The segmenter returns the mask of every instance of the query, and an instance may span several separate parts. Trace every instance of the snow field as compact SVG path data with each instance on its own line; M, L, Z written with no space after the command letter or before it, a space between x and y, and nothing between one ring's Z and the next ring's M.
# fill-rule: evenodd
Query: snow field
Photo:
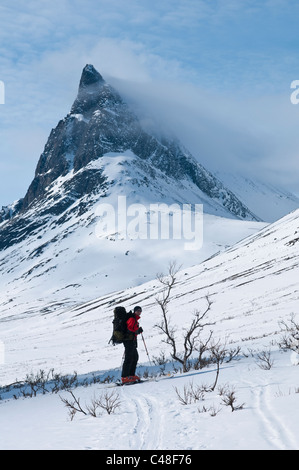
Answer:
M182 406L173 387L182 390L191 383L208 385L213 382L215 371L211 368L156 382L151 382L118 389L123 406L112 415L104 414L98 418L77 414L71 422L63 403L56 394L16 400L1 400L0 405L0 429L5 429L1 436L0 449L150 449L299 449L298 406L299 369L294 363L293 355L279 351L277 344L280 332L279 322L288 320L291 314L297 314L298 300L298 240L297 232L299 212L297 211L198 266L182 269L177 276L177 283L173 289L169 309L172 324L177 328L178 346L182 347L181 331L189 324L195 309L204 310L207 294L212 302L209 320L213 321L214 338L232 348L238 346L247 357L221 366L219 385L235 387L237 404L244 404L244 408L233 412L227 407L223 407L217 390L206 395L204 402ZM28 310L6 308L1 317L1 338L5 346L5 363L0 365L0 386L25 378L27 373L54 368L55 372L67 374L77 371L79 375L119 372L123 348L107 345L111 332L112 311L115 305L124 305L128 310L137 304L143 307L141 322L150 356L158 356L163 349L170 354L154 326L159 320L160 311L155 299L163 293L157 279L130 288L98 297L69 308L45 302L42 297L28 302ZM261 370L248 352L269 349L273 350L274 366L269 370ZM103 384L74 390L82 403L90 401L93 396L106 388ZM149 368L148 360L141 341L139 341L140 363ZM214 417L209 412L199 413L204 405L206 409L222 407Z
M100 416L96 418L79 413L71 420L66 407L57 394L39 395L33 398L23 398L1 402L0 427L6 430L1 437L1 449L53 449L90 450L94 449L115 450L218 450L222 449L245 450L294 450L299 448L298 417L298 369L291 364L290 354L275 350L273 354L274 365L270 370L262 370L252 356L222 365L218 382L219 387L227 386L234 387L236 392L236 405L244 404L243 409L232 412L230 407L223 405L217 386L214 392L204 393L204 399L184 406L179 402L175 387L182 393L184 387L208 385L214 381L215 371L213 367L183 374L178 374L173 377L130 386L113 388L109 385L101 384L75 388L73 392L83 406L88 405L93 398L106 392L118 394L121 405L113 414L109 415L103 410ZM212 407L218 412L212 417L209 411L199 412L204 406L208 410ZM62 397L71 398L67 391L58 393Z

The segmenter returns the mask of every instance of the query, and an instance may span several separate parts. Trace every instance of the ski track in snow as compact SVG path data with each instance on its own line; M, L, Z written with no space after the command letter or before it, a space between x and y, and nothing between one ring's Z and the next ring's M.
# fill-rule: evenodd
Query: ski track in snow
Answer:
M133 404L135 416L135 424L129 439L130 445L130 449L147 450L151 449L152 450L163 448L162 438L163 426L163 416L157 399L155 399L152 395L141 393L139 388L133 387L131 389L124 387L122 390L122 394L124 401L128 402L128 400Z
M270 445L274 445L277 449L281 450L285 450L294 448L297 446L294 443L293 437L288 431L284 423L280 422L273 411L270 406L269 399L269 393L265 386L258 386L253 390L255 403L256 407L256 413L259 415L261 424L264 428L263 434Z
M294 435L288 428L287 424L283 422L271 405L272 397L269 388L269 384L265 383L254 384L254 383L246 381L251 388L251 393L253 397L253 410L261 427L261 434L271 449L272 448L279 450L290 450L298 448L298 444Z

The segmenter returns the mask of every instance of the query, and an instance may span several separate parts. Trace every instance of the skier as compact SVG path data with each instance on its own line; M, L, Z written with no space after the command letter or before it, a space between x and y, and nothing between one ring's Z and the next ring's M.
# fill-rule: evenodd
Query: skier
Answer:
M127 321L127 329L130 334L129 334L127 339L123 341L125 352L124 351L125 356L123 365L121 378L122 384L127 384L137 382L141 380L136 374L136 369L139 356L137 348L137 335L142 333L143 331L142 327L139 327L139 321L142 310L141 306L135 306L132 314Z

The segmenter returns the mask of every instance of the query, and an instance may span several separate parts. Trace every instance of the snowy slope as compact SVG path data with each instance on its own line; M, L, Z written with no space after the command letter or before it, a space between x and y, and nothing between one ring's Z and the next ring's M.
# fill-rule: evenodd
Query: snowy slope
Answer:
M2 289L0 295L1 315L23 313L70 304L94 298L94 296L136 285L153 278L157 272L163 270L170 259L176 258L181 265L188 266L200 262L263 227L264 223L226 218L218 203L213 206L213 201L188 180L183 180L174 185L172 180L153 168L149 168L146 162L139 162L131 151L121 154L110 153L98 160L91 162L76 174L76 179L88 172L100 173L105 180L105 187L98 191L89 193L82 198L76 199L62 212L53 210L53 204L60 205L69 194L74 175L72 171L57 179L47 189L47 198L37 202L23 214L18 233L15 229L12 234L18 241L0 252L0 262L2 281ZM199 201L203 202L206 210L220 216L205 214L203 225L203 247L195 251L185 251L184 246L186 240L171 240L133 239L120 233L111 232L101 236L98 229L99 218L99 208L102 203L111 204L117 213L118 196L126 196L127 207L138 202L148 208L151 203L180 204L187 202L193 206ZM147 181L149 170L152 174L151 184L138 185ZM6 221L1 224L3 234L10 221ZM25 237L24 230L30 230L30 234Z
M173 291L170 311L172 324L177 326L177 340L180 345L180 332L192 317L193 310L205 308L205 295L213 302L209 318L213 323L214 336L232 347L241 346L241 360L222 364L219 384L234 386L238 403L245 403L244 409L232 413L229 408L222 406L218 391L208 394L203 402L184 406L179 403L174 387L183 392L183 386L210 384L214 379L216 373L213 367L163 380L120 389L121 408L113 415L96 418L79 414L70 422L65 408L57 395L45 395L30 399L10 400L1 403L0 427L7 429L0 446L4 448L149 449L299 449L298 406L298 367L291 364L290 354L278 350L277 342L281 334L279 322L288 319L292 313L298 315L298 277L299 209L202 264L181 271L178 275L178 282ZM111 313L115 304L120 304L130 308L136 304L143 305L142 324L147 346L151 356L158 356L160 351L169 352L154 326L158 322L160 312L155 300L161 293L161 285L155 280L133 288L111 293L73 308L14 316L2 315L1 328L6 348L6 362L1 368L0 379L2 385L24 378L29 371L48 370L53 367L57 372L70 373L76 370L82 378L89 374L103 375L107 372L118 376L123 348L107 345L111 332ZM270 370L262 370L249 352L272 349L274 364ZM74 391L84 404L106 388L98 384L90 387L80 387ZM140 364L151 372L152 368L140 340ZM198 413L204 406L222 410L213 417L208 412Z
M236 194L239 199L246 205L259 217L263 220L269 222L273 222L299 207L299 198L285 189L261 180L257 177L248 177L236 172L234 174L222 171L215 173L220 180Z

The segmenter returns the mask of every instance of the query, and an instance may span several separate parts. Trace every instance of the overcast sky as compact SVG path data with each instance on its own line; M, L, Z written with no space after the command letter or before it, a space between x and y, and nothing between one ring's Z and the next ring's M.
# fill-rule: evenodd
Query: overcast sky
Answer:
M92 63L107 81L116 87L136 106L146 125L151 125L153 117L169 131L175 132L201 163L210 169L226 169L254 174L283 185L299 194L299 106L291 103L291 82L299 79L299 46L298 41L299 2L294 0L28 0L0 0L0 80L5 84L5 103L0 105L0 206L8 204L24 195L34 175L36 165L51 130L69 111L75 98L82 69L88 63Z

